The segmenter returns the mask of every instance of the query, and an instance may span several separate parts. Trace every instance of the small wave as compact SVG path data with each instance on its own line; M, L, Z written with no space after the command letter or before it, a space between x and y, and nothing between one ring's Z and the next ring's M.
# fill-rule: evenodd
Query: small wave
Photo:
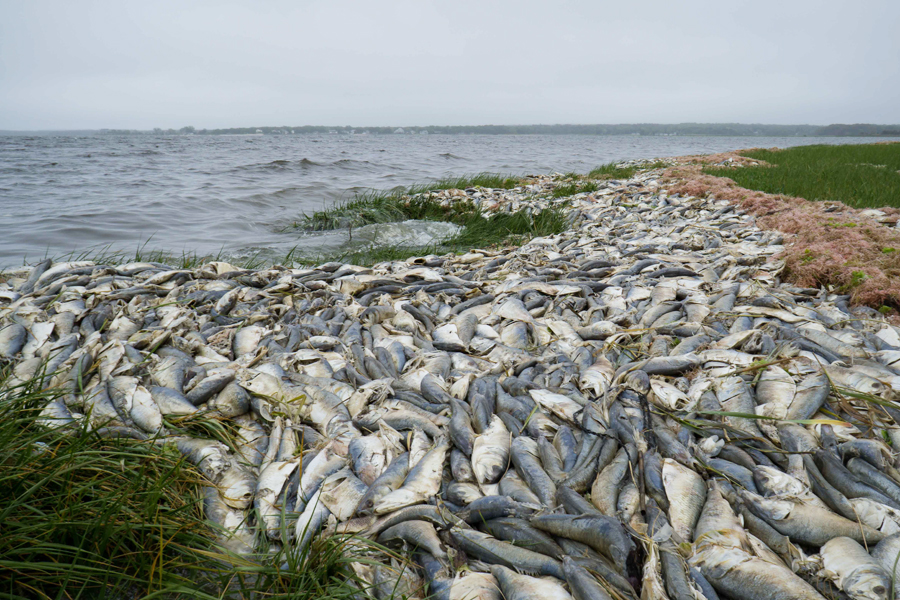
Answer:
M304 190L298 187L289 187L269 192L265 192L257 193L247 196L235 199L234 202L241 204L249 203L253 205L262 206L270 205L272 200L284 199L298 196L302 194Z
M236 171L265 172L282 171L320 169L365 170L369 170L383 166L366 160L362 160L346 158L337 160L332 162L317 162L306 158L298 160L279 159L267 163L263 163L239 166L234 169Z
M296 187L289 187L265 194L260 194L268 197L277 198L284 198L291 197L295 196L304 191L302 188Z
M444 158L450 160L465 160L465 158L460 156L458 156L448 152L449 153L443 153L439 154L439 157Z
M317 167L328 166L305 158L298 161L283 159L279 159L265 163L261 163L239 166L234 169L238 171L268 171L289 170L293 168L307 169Z

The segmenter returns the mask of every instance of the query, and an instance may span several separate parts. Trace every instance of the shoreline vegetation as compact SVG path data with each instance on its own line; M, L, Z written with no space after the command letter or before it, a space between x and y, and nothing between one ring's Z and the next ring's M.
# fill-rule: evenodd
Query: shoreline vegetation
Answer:
M706 174L729 177L742 187L774 194L785 194L811 200L840 201L854 208L878 208L889 207L900 208L900 146L893 144L874 144L839 146L820 145L795 147L781 150L766 149L739 151L740 156L759 161L756 166L744 161L737 168L728 166L710 166L703 168Z
M534 125L394 126L263 126L213 129L200 129L190 126L174 129L155 128L150 130L124 129L111 129L64 131L0 131L0 135L24 135L60 133L74 135L293 135L299 134L330 135L390 134L497 135L615 135L658 136L736 136L759 137L812 137L825 136L848 137L900 137L900 124L861 124L793 125L723 123L690 123L668 124L643 123L639 124L568 124Z
M827 286L850 295L854 304L866 305L889 313L900 308L900 230L897 226L900 210L900 143L844 146L809 146L778 150L753 149L705 156L684 157L666 171L662 180L671 193L727 199L756 218L756 225L762 229L777 230L789 235L782 258L786 264L784 277L799 286ZM802 193L813 198L797 197Z

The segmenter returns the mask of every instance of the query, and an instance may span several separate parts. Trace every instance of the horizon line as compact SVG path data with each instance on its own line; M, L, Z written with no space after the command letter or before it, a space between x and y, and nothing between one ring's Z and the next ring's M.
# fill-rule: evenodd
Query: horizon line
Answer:
M900 127L900 123L875 123L867 122L816 124L806 123L794 123L726 122L711 122L683 121L681 122L642 122L620 123L529 123L499 124L495 123L444 125L327 125L256 125L198 128L188 125L177 128L167 127L137 128L115 127L87 127L24 129L0 129L4 133L80 132L127 131L152 132L156 130L173 131L190 128L197 131L264 128L268 129L315 128L346 129L387 129L468 128L505 127L580 127L671 126L697 125L708 126L726 126L731 125L773 127L814 127L821 128L837 126L859 126Z

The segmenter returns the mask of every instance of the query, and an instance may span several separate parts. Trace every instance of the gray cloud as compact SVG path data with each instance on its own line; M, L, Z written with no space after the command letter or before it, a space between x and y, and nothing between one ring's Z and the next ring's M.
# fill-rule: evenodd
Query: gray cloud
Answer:
M277 0L254 2L59 2L0 0L0 129L203 127L292 124L385 125L727 121L779 123L900 122L900 36L896 35L900 6L896 1L612 2L574 0L558 2L410 1L373 2Z

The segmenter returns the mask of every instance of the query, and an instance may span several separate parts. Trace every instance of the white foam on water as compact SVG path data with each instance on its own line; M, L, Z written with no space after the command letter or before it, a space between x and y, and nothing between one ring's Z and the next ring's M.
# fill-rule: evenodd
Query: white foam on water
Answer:
M298 238L287 240L280 244L263 246L253 245L228 254L237 258L264 257L282 255L294 248L294 256L315 258L322 256L356 252L382 247L400 246L405 247L424 248L451 238L459 233L463 228L453 223L437 221L407 220L399 222L372 224L356 228L307 233Z
M362 248L366 246L401 246L424 247L451 238L463 228L452 223L437 221L406 220L402 222L398 222L367 225L352 231L348 232L348 239L344 245L352 248L358 245Z

